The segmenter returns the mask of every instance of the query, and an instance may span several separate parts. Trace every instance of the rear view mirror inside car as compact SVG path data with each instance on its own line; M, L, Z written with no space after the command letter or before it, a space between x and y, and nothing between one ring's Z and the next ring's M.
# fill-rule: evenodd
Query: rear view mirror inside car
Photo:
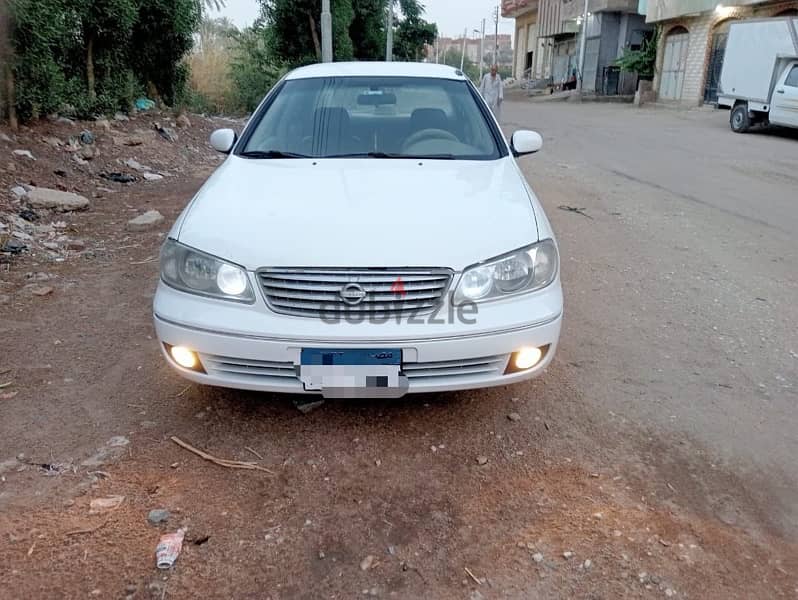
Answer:
M394 105L397 103L397 96L393 93L387 93L378 90L374 91L371 91L358 95L358 105L371 106Z

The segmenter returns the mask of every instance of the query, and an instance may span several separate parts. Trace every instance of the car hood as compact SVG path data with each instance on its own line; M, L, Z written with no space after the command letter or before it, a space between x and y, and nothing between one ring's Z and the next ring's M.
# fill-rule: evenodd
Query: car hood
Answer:
M495 161L435 161L374 159L280 160L251 160L232 156L216 171L198 194L174 230L180 242L253 270L263 267L447 267L457 270L537 241L538 231L531 196L514 161L510 157Z

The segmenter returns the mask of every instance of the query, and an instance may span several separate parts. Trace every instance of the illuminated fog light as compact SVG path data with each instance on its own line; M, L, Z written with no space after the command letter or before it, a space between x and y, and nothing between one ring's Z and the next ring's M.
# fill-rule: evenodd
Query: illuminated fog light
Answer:
M194 369L198 367L199 363L196 353L185 347L179 346L173 346L170 350L170 354L177 364L187 369Z
M517 370L526 370L531 368L538 364L543 356L543 352L540 348L532 347L525 347L516 352L514 358L514 365Z

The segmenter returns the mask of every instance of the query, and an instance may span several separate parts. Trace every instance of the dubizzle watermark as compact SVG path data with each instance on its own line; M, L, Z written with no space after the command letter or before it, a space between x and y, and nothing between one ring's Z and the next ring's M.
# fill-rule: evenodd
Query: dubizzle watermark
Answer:
M320 311L322 321L326 324L334 325L339 323L356 324L366 323L380 325L392 322L409 325L441 325L457 323L467 325L473 325L477 323L478 305L472 301L455 306L449 303L442 304L433 309L427 308L414 308L408 309L403 302L388 302L386 303L369 303L368 309L357 309L352 306L343 307L339 304L330 303L322 304Z
M452 302L444 302L446 291L440 289L440 295L436 298L434 293L419 297L411 297L402 278L398 277L393 283L390 289L395 298L391 300L375 302L369 298L373 293L357 282L351 282L343 286L338 293L341 301L330 301L322 303L319 312L323 323L334 325L343 322L350 324L366 323L379 325L393 322L410 325L441 325L457 323L467 325L473 325L477 323L478 305L470 301L455 306ZM412 289L413 294L420 290ZM428 306L434 302L435 306Z

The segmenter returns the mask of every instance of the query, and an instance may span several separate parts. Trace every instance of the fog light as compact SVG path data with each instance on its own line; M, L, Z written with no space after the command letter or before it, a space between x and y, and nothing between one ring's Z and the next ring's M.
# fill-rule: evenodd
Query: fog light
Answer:
M196 353L182 346L173 346L170 350L170 354L177 364L187 369L196 369L199 363Z
M525 347L516 352L514 359L515 367L519 370L526 370L531 368L538 364L543 354L541 349L533 347Z

